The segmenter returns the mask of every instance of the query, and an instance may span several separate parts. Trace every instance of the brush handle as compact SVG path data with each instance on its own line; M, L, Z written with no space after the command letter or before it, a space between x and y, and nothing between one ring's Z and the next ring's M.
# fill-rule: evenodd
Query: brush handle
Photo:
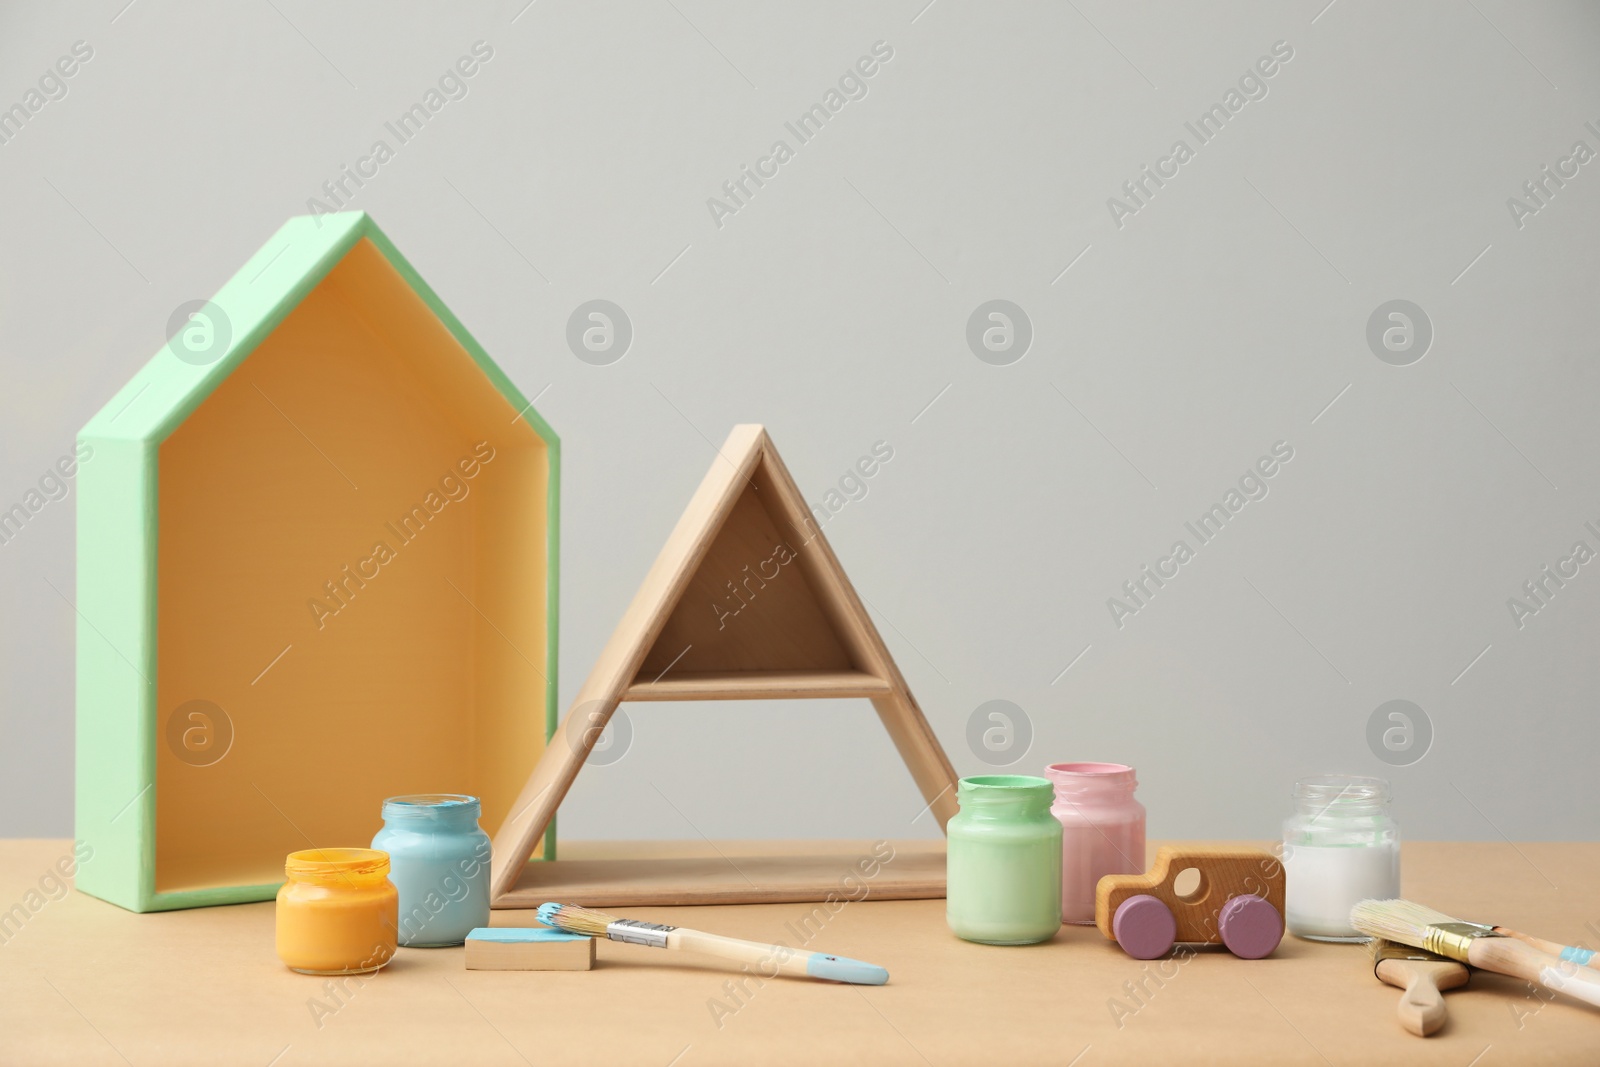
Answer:
M1519 939L1508 937L1482 937L1471 940L1467 962L1473 966L1518 978L1558 992L1565 993L1593 1006L1600 1007L1600 972L1541 951Z
M1404 990L1397 1007L1398 1018L1404 1029L1418 1036L1428 1036L1438 1031L1446 1020L1446 1010L1441 990L1455 988L1468 982L1469 972L1464 964L1447 960L1419 960L1393 958L1381 960L1374 970L1381 981Z
M850 959L717 935L677 927L666 936L668 950L692 951L748 965L753 973L764 979L777 976L808 977L860 984L881 985L887 982L889 973L881 967Z
M1503 927L1495 926L1494 931L1505 936L1517 939L1532 946L1542 952L1594 969L1600 969L1600 954L1593 951L1564 945L1539 938Z

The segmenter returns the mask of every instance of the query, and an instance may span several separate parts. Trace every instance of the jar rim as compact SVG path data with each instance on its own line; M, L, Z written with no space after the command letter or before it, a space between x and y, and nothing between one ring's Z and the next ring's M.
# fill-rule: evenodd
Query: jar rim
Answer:
M464 794L430 793L394 796L384 799L382 806L382 814L385 819L393 817L410 817L433 818L457 815L470 815L475 818L481 814L481 802L478 797Z
M314 848L289 853L285 862L285 874L292 877L329 878L385 878L390 870L390 855L385 851L368 848Z
M1089 761L1085 762L1061 762L1048 765L1045 769L1045 776L1052 782L1057 800L1068 802L1082 801L1086 803L1131 797L1138 786L1137 777L1133 767L1118 763Z
M1298 800L1325 802L1329 805L1366 804L1389 801L1392 797L1389 780L1377 777L1336 774L1321 774L1298 779L1294 784L1293 797Z
M1092 779L1131 774L1135 771L1132 766L1113 762L1080 761L1078 762L1061 762L1049 764L1045 770L1060 775L1088 779Z
M466 794L427 793L395 796L384 799L384 805L400 805L443 809L481 804L478 797Z
M972 776L959 779L958 793L964 792L970 795L1025 798L1043 794L1048 795L1053 792L1053 787L1047 779L1038 776L997 774Z

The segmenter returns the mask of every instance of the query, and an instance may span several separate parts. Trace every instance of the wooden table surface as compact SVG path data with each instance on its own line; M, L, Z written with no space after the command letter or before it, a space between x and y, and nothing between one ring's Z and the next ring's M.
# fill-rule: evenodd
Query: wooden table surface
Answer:
M1449 1067L1600 1063L1600 1011L1558 998L1548 1001L1513 980L1478 972L1467 988L1446 994L1450 1021L1437 1036L1421 1040L1400 1030L1393 1012L1399 992L1376 981L1363 948L1287 939L1268 960L1245 961L1205 948L1185 961L1133 961L1091 927L1067 927L1050 943L1017 949L963 943L947 931L941 901L851 901L832 913L802 904L632 909L635 917L794 945L810 930L809 947L882 964L893 976L884 988L783 979L758 983L711 961L603 941L591 972L467 972L462 949L405 950L375 979L335 984L289 972L274 956L272 903L139 915L59 887L51 873L70 841L0 841L0 947L0 1064L175 1065L427 1064L518 1065L611 1063L687 1067L709 1064L1077 1064L1441 1064ZM1460 918L1496 922L1570 944L1600 942L1600 843L1407 843L1403 855L1405 893ZM563 845L569 856L624 855L626 843ZM496 912L495 925L530 925L532 912Z

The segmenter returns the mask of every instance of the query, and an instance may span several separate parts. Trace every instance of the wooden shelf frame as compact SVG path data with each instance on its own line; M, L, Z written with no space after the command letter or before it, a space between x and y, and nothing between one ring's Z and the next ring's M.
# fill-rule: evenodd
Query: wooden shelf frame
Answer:
M624 694L623 701L850 698L871 698L891 695L892 690L889 681L862 671L818 671L763 672L743 671L685 673L631 684Z
M656 905L668 895L683 905L710 906L728 904L811 902L826 899L829 891L844 899L864 894L876 900L936 899L945 896L945 844L943 840L758 842L729 840L580 843L581 857L530 864L515 887L499 898L499 908L535 908L546 900L581 901L587 906L621 909Z
M494 841L490 895L495 907L535 907L558 885L576 886L587 893L572 899L581 905L613 899L590 882L564 880L558 860L527 862L606 724L621 701L869 698L941 829L955 813L956 774L880 635L762 425L744 424L734 427L569 709ZM647 899L627 896L628 903L678 904L713 897L720 902L772 900L747 883L716 889L720 876L716 871L684 869L678 877L651 880ZM786 900L822 900L837 886L813 870L810 878L789 871ZM920 875L905 893L924 897L933 892Z

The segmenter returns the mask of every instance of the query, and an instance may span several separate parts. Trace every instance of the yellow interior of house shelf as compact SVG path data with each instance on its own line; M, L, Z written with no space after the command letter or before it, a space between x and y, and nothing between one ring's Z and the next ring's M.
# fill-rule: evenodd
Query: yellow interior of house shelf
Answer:
M544 746L548 448L376 248L364 239L166 441L160 448L157 700L162 720L156 748L157 892L280 881L286 853L314 846L365 846L380 827L382 799L404 793L465 792L483 797L485 830L495 831Z

